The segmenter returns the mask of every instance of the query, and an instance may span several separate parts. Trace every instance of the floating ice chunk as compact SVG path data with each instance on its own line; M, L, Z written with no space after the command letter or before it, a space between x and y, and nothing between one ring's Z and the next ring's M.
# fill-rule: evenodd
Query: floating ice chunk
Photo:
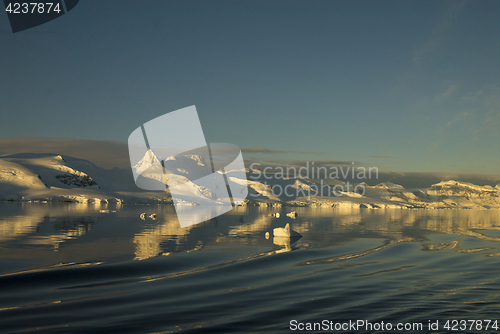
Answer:
M273 231L273 235L276 237L299 237L302 235L297 232L292 230L290 227L290 226L288 222L284 228L275 228Z
M291 218L294 219L299 215L294 211L291 212L286 214L286 216Z

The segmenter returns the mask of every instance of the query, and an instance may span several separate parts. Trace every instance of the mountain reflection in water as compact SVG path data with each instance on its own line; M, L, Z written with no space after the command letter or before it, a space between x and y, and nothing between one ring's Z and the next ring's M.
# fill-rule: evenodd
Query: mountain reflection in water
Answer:
M483 318L497 314L500 270L497 261L500 254L500 210L372 210L362 209L238 207L226 214L205 222L185 228L180 227L173 207L163 205L118 205L96 206L69 204L0 203L0 285L5 293L0 302L0 328L10 331L68 332L68 325L77 332L215 332L222 328L230 332L286 332L291 318L306 321L326 319L341 321L360 318L394 321L457 318ZM297 238L272 237L272 230L287 223L303 237ZM292 211L299 213L295 220L285 214ZM156 219L140 219L149 215L156 214ZM280 219L270 215L281 212ZM83 307L86 311L81 314L76 310Z

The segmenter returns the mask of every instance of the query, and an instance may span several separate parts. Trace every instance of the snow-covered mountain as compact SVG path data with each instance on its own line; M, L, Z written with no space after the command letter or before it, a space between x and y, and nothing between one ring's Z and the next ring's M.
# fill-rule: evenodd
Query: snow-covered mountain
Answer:
M134 166L133 167L139 175L140 174L141 174L148 170L160 168L161 170L161 164L160 162L154 153L149 149L145 154L143 158Z
M426 208L430 209L437 208L439 209L448 208L481 209L500 209L500 184L495 187L474 185L470 183L449 180L435 184L428 188L420 189L406 189L402 186L387 182L372 186L364 185L365 191L363 195L354 192L353 187L341 197L328 197L322 196L307 198L301 197L288 202L289 205L306 206L327 206L349 208L405 208L409 209Z
M53 154L43 154L23 153L25 154L6 155L0 157L0 199L7 200L27 200L82 202L121 202L121 200L112 195L114 191L127 189L127 184L120 181L120 174L124 176L122 171L105 170L85 160Z
M75 187L95 189L99 188L98 184L87 174L73 168L69 167L65 159L60 155L41 155L17 154L2 159L4 163L0 172L2 181L13 186L24 186L34 188L46 188L57 187L67 189Z
M496 187L488 186L480 186L469 183L450 180L448 181L444 181L434 185L421 194L417 191L415 192L418 198L425 202L431 203L434 205L436 203L443 203L448 207L463 207L474 208L478 207L489 208L500 207L500 184L496 185Z
M196 181L213 173L211 166L206 161L202 156L195 154L188 154L169 157L165 159L159 158L149 149L145 155L133 168L133 169L138 176L136 182L138 186L144 189L164 189L167 187L172 187L181 185L185 185L181 194L176 194L182 196L187 202L195 202L207 199L213 200L219 197L215 191L218 188L212 183L210 188L205 184L201 184Z
M388 182L372 186L362 184L364 191L355 191L353 185L347 186L339 181L329 185L323 185L324 192L316 193L316 189L322 191L321 185L306 178L268 178L263 175L247 170L247 180L242 179L240 173L230 172L226 175L229 183L248 186L248 195L243 205L333 207L348 209L371 208L460 208L481 209L500 208L500 184L495 187L474 185L470 183L453 181L443 181L424 189L406 189L399 185ZM27 153L0 156L0 200L27 201L56 201L90 203L173 203L168 188L164 191L149 191L138 188L134 181L132 169L103 169L88 161L56 154L40 154ZM161 164L162 159L155 156L153 152L149 151L133 168L142 178L165 184L165 174L172 185L184 184L186 202L198 204L206 200L217 200L223 192L208 181L206 176L213 173L209 160L198 154L181 155L164 160L164 169ZM334 184L339 186L342 191L332 192ZM195 180L205 177L204 185Z

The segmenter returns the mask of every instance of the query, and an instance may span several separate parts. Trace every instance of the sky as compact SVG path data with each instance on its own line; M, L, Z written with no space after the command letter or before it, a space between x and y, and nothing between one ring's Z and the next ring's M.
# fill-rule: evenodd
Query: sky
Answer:
M285 164L289 161L355 161L357 165L375 166L384 171L500 174L500 1L292 1L213 1L172 1L82 0L73 10L55 20L22 32L12 33L6 13L0 16L0 138L70 138L74 144L77 139L126 143L130 133L143 123L171 111L195 105L208 143L231 143L245 149L243 158L268 164ZM79 146L75 144L75 157Z

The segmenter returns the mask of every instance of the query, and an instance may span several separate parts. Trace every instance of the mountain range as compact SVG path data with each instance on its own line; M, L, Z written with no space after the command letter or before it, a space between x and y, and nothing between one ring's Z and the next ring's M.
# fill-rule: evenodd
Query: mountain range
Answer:
M168 188L163 191L149 191L140 189L134 181L133 170L145 180L164 184L164 174L173 182L190 183L190 192L186 195L190 204L198 204L207 199L217 199L217 191L205 185L196 184L196 179L213 172L208 161L200 155L186 155L164 160L162 165L153 152L149 151L133 168L125 169L121 168L105 169L97 166L89 161L64 155L26 153L0 156L0 201L101 203L138 203L149 204L160 203L173 204ZM427 188L407 189L394 183L386 182L372 186L362 183L355 188L338 180L330 185L323 184L301 177L277 179L246 169L247 180L241 179L241 173L226 173L227 181L248 186L249 195L242 205L280 206L333 207L351 209L369 209L400 208L404 209L433 208L500 209L500 184L494 186L481 186L470 183L450 180L444 180Z

